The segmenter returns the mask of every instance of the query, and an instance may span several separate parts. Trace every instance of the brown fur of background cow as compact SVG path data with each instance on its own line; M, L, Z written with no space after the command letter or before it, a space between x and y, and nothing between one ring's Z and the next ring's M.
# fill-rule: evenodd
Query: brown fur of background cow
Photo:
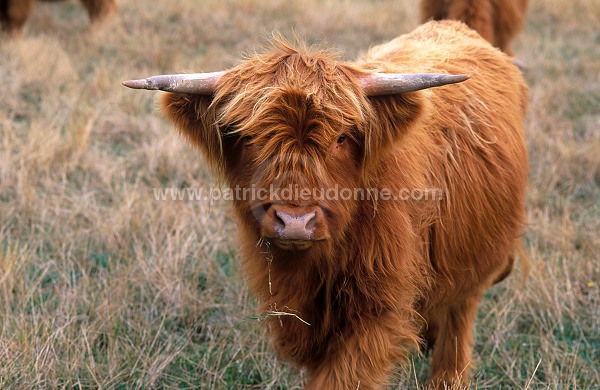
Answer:
M236 199L233 206L238 218L242 265L251 290L258 296L279 354L309 371L308 389L374 389L386 386L396 363L405 363L409 352L426 340L433 349L430 379L433 384L466 381L471 362L474 322L479 304L487 288L510 272L525 219L524 207L527 172L527 156L522 127L527 103L527 88L517 67L505 56L460 22L431 22L384 45L374 47L358 62L346 63L325 52L295 49L283 41L275 44L272 52L253 57L222 75L214 96L167 92L160 97L161 107L185 137L198 147L231 188L267 187L273 183L346 188L387 188L396 195L401 189L442 189L443 200L312 200L323 213L322 240L294 247L265 234L273 220L269 211L277 205L292 210L303 206L295 202L273 204ZM405 72L471 73L471 78L463 83L396 95L367 97L358 80L373 71L393 73Z
M36 0L0 0L0 24L3 30L9 32L19 33L22 29L35 5ZM117 7L114 0L80 0L86 9L92 22L99 21L116 12ZM41 0L39 1L53 2L62 0Z
M421 0L421 19L423 23L429 20L441 20L445 19L460 20L475 30L484 38L503 51L510 55L514 55L510 45L515 36L523 28L527 6L530 0Z

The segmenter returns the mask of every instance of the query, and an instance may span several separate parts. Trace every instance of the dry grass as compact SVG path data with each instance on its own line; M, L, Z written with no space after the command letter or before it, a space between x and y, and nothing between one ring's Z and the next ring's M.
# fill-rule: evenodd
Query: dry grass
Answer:
M237 272L235 242L230 238L235 229L227 203L211 205L206 202L154 201L152 187L208 186L214 181L198 154L183 143L154 110L153 93L128 91L120 86L120 80L152 74L188 70L217 70L233 65L242 52L252 52L273 29L288 35L294 30L311 42L325 41L352 56L372 45L413 29L418 22L417 2L392 0L366 1L306 0L301 2L245 0L120 1L120 18L89 32L84 10L75 2L38 5L21 40L0 39L0 388L299 388L304 375L278 360L269 346L267 332L255 319L255 305ZM531 164L528 206L530 221L526 239L533 270L524 287L515 276L490 291L480 311L472 388L600 388L600 32L600 10L596 0L533 0L525 30L514 48L531 69L526 75L531 87L531 105L526 127ZM399 371L397 388L416 387L417 379L426 377L427 361L415 355L410 370Z

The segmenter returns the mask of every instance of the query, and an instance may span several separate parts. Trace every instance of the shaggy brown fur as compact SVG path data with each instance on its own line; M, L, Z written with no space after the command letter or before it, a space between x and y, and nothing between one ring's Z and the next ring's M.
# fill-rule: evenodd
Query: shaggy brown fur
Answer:
M0 23L2 30L13 33L19 33L22 29L28 18L35 4L36 0L0 0ZM92 22L99 21L116 12L117 7L114 0L80 0L84 7L85 7ZM41 0L39 1L53 2L61 0Z
M236 199L233 206L238 216L241 257L251 290L259 297L279 354L309 371L308 389L372 389L385 387L396 363L406 362L407 354L426 340L433 349L430 381L436 384L468 377L477 307L486 289L509 272L524 222L524 196L527 172L527 157L522 128L528 91L519 71L509 59L460 22L429 22L410 33L373 49L357 62L347 63L326 52L297 48L279 39L271 52L252 57L224 74L213 97L179 93L163 93L159 102L167 115L231 186L267 188L272 184L280 188L292 184L300 188L386 188L395 195L402 189L442 189L443 199L374 200L313 198L310 202ZM368 98L361 89L358 78L375 71L394 73L471 73L471 79L460 84L395 95ZM314 217L323 224L315 228L319 240L287 244L267 229L278 218L269 211L282 206L289 213L309 206L324 214Z
M421 21L425 22L432 19L437 20L447 19L460 20L475 30L484 38L503 51L510 55L514 55L510 45L517 33L522 29L529 0L421 0Z

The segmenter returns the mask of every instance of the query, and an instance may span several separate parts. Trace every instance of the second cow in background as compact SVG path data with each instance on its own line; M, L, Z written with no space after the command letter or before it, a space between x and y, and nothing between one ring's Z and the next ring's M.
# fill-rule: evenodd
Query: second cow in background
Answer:
M515 56L510 45L515 36L523 27L529 0L421 0L421 21L450 19L462 21L477 32L485 39L509 55Z

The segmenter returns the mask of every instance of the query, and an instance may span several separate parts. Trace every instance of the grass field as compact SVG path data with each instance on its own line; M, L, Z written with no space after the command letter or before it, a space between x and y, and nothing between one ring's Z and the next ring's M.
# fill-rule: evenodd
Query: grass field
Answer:
M256 319L257 308L239 273L234 236L235 228L228 202L157 201L153 195L153 187L207 187L215 182L198 153L185 144L155 110L154 93L127 90L119 85L122 80L160 73L221 70L234 65L243 54L254 52L274 29L290 37L294 31L310 42L324 42L345 52L348 59L371 46L411 30L418 25L418 3L411 0L311 0L297 1L221 0L151 1L119 0L119 17L90 31L85 12L76 2L38 4L21 39L0 38L0 389L55 388L232 388L300 389L306 376L277 358L270 347L267 332ZM597 0L532 0L526 27L513 47L529 68L525 76L532 90L526 128L530 160L526 245L533 267L524 285L518 272L489 291L479 313L471 388L481 389L600 389L600 8ZM409 367L399 370L393 388L416 388L427 372L427 360L415 354Z

